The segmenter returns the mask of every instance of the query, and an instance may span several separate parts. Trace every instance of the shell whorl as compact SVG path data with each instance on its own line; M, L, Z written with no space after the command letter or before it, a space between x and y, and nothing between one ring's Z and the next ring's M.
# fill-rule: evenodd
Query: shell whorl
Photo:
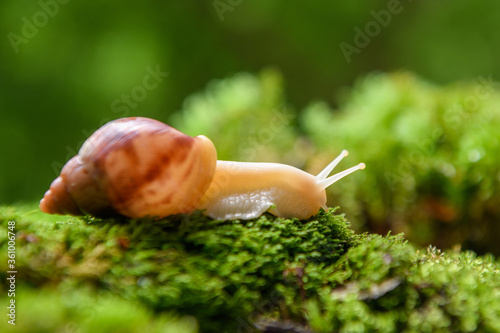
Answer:
M129 217L160 217L192 211L211 183L215 170L217 158L215 148L209 139L203 136L190 137L163 123L149 118L133 117L115 120L103 126L90 136L80 149L79 153L64 166L60 176L55 180L40 203L40 209L46 213L59 214L106 216L116 213Z

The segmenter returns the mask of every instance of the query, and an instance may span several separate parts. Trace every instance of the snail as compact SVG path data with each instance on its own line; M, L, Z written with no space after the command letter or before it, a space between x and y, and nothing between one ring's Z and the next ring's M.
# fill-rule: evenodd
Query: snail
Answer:
M218 161L215 147L209 139L202 135L191 137L157 120L141 117L129 117L111 121L100 128L85 141L78 154L67 162L40 202L41 211L52 214L87 215L102 217L121 215L131 218L153 217L160 218L174 214L189 213L199 209L213 219L227 220L234 219L252 219L266 212L281 217L305 219L318 213L320 208L327 209L325 189L348 174L365 167L362 163L329 177L330 172L349 153L345 150L316 176L291 166L277 163L262 163Z

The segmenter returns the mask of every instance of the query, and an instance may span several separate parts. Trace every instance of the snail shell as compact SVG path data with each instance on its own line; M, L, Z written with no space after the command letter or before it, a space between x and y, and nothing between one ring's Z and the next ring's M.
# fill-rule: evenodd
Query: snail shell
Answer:
M210 140L204 136L191 137L159 121L140 117L131 117L116 120L106 124L88 138L76 156L69 160L62 170L60 176L55 179L41 201L40 208L44 213L59 214L106 216L119 214L133 218L149 216L154 217L162 217L174 214L192 212L210 184L215 172L217 158L215 148Z

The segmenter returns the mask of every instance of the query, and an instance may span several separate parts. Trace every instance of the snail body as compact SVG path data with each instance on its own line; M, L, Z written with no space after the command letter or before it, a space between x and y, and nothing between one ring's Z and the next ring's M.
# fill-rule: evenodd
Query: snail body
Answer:
M295 167L277 163L259 163L218 161L215 148L211 141L204 136L190 137L163 123L152 119L140 117L131 117L111 121L92 134L83 145L78 154L67 162L40 202L40 208L44 213L59 214L105 216L117 214L133 218L158 217L201 210L207 215L215 219L249 219L257 217L267 211L279 217L296 217L302 219L317 214L320 208L326 209L326 188L348 174L365 167L363 163L332 176L327 176L346 154L345 150L316 177Z

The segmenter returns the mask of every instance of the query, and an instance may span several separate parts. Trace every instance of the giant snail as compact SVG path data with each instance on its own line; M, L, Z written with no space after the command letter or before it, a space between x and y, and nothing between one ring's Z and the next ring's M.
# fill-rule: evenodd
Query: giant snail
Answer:
M119 214L130 218L161 217L200 210L213 219L252 219L266 212L281 217L305 219L318 213L321 207L326 210L326 188L347 175L366 166L362 163L329 177L332 170L347 154L346 149L316 176L286 164L218 161L215 147L209 139L203 135L191 137L159 121L142 117L130 117L111 121L100 128L85 141L78 154L68 161L40 202L40 208L44 213L57 214L107 216Z

